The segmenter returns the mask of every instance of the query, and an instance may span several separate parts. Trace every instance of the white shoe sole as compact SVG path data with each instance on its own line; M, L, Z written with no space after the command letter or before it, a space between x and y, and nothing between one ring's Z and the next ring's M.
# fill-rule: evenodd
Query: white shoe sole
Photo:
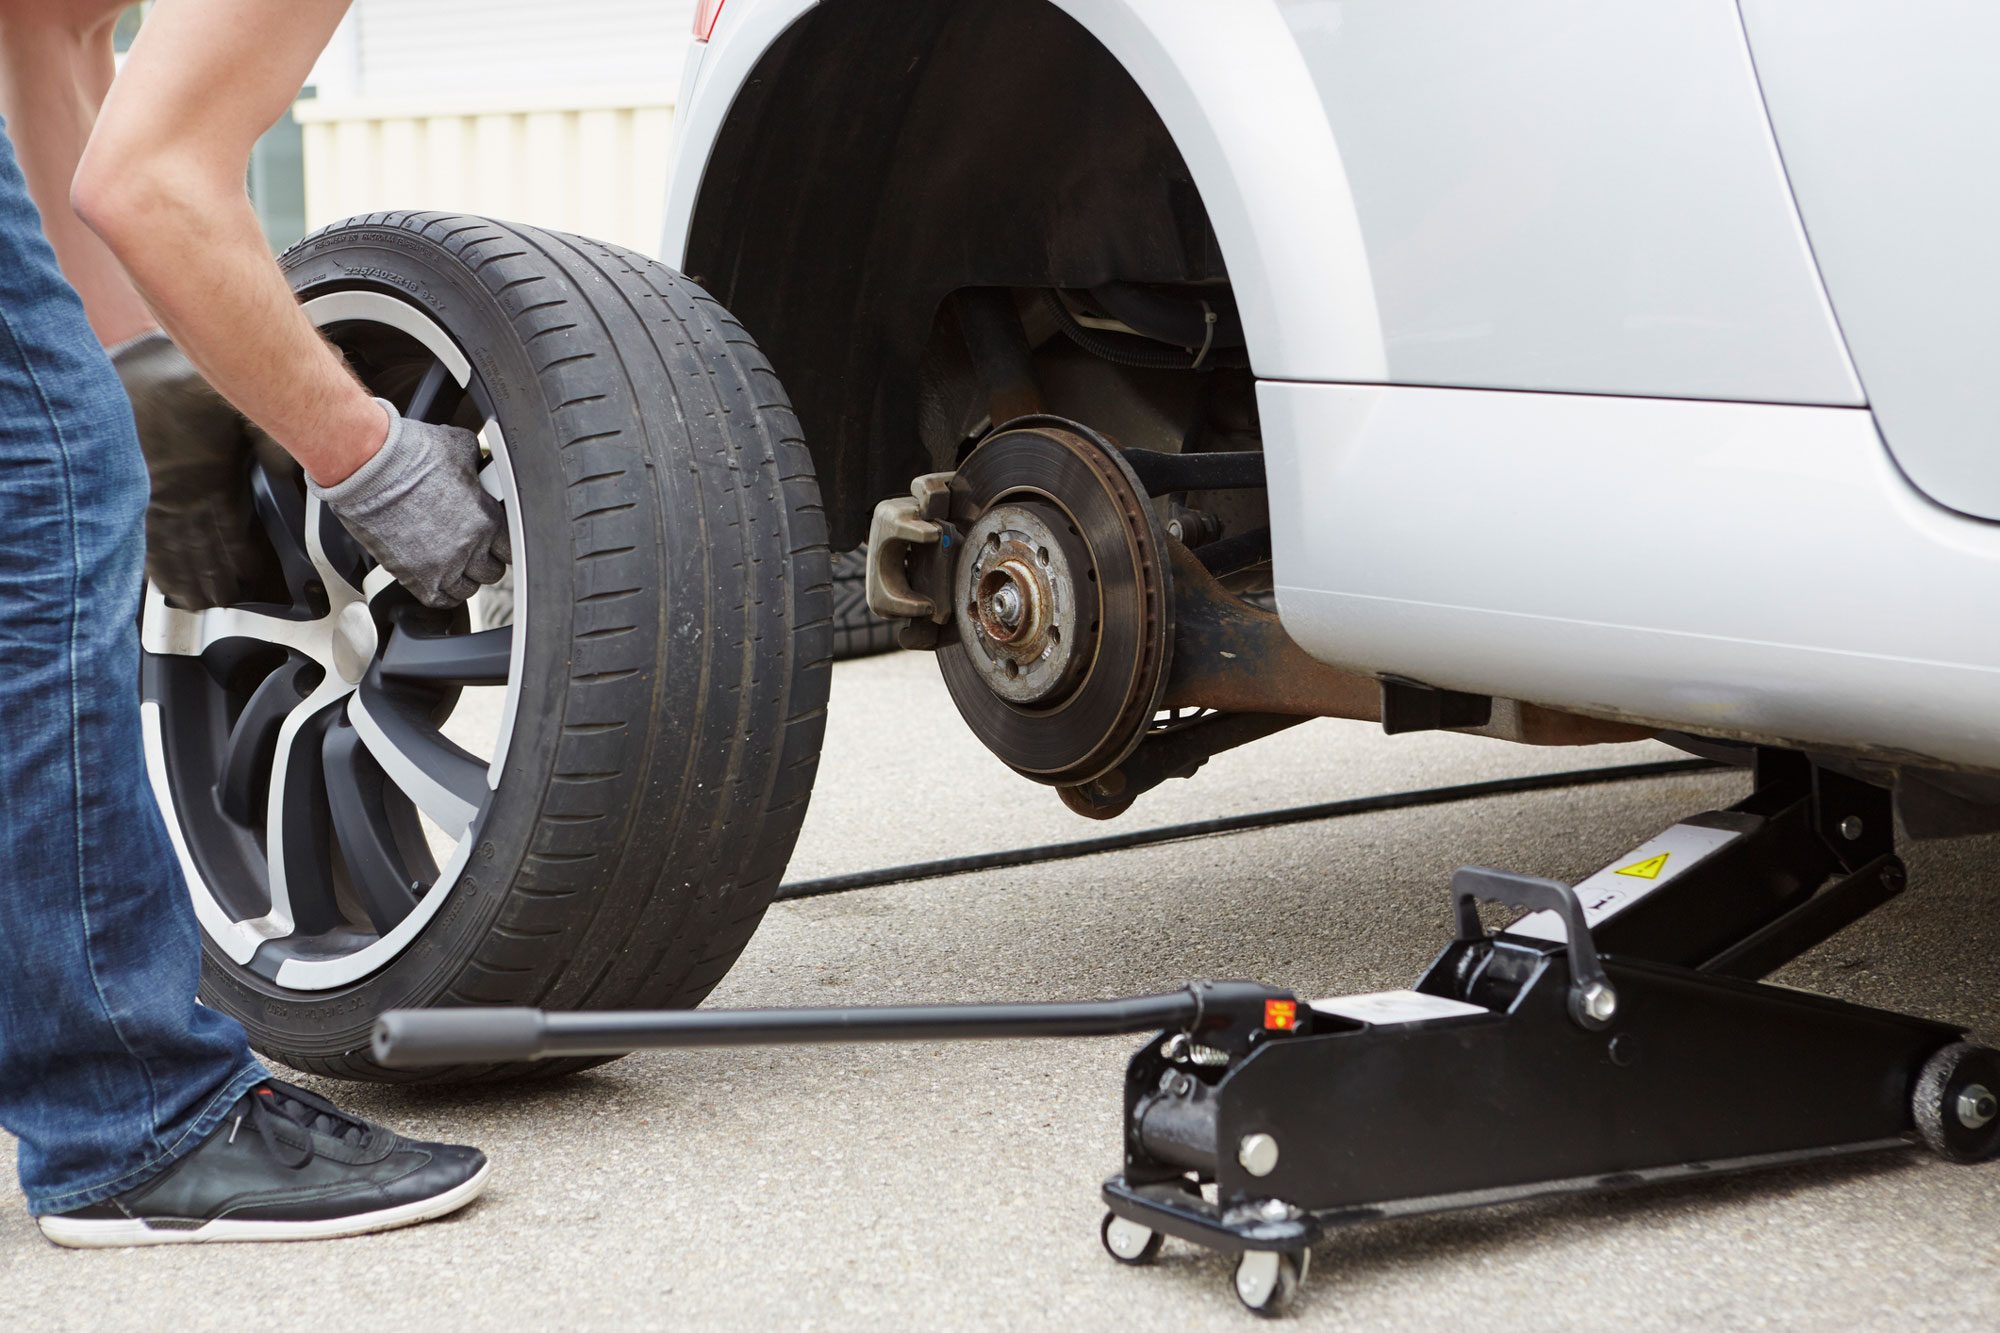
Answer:
M294 1241L338 1238L384 1231L435 1219L464 1207L483 1192L492 1166L489 1161L472 1177L456 1187L427 1199L373 1212L319 1220L291 1222L220 1218L189 1229L155 1228L138 1219L78 1219L47 1215L38 1220L45 1238L62 1247L94 1249L176 1244Z

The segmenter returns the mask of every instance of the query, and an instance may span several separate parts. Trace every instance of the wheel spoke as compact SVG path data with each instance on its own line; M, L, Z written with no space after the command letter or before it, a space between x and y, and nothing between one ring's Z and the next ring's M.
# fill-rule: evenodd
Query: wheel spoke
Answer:
M464 393L463 387L457 384L442 361L433 360L413 391L403 413L407 419L424 422L435 422L455 411ZM439 412L440 407L447 409L443 413Z
M402 681L461 686L505 685L511 665L513 631L511 626L460 635L419 635L399 626L393 630L380 665L383 676Z
M287 719L314 683L308 673L317 669L302 661L292 661L271 672L252 693L231 730L216 787L217 799L224 813L240 823L249 824L261 814L259 798L270 773L280 733Z
M292 601L301 607L311 604L310 586L321 581L307 548L305 496L287 479L273 476L271 470L260 460L251 469L251 490L256 513L279 560Z
M366 553L328 506L315 497L308 500L305 517L307 542L313 561L329 578L337 580L358 591L361 587L368 559Z
M387 806L384 772L367 751L355 727L342 720L328 730L323 745L323 764L334 831L345 857L352 888L377 932L386 934L416 906L416 887L403 865Z
M143 613L148 775L172 822L202 929L228 959L284 992L316 993L349 987L397 955L455 892L477 845L471 836L497 781L490 765L441 734L440 720L460 688L506 695L511 718L522 642L501 636L445 643L468 620L465 611L428 612L396 584L286 461L262 443L239 480L249 486L256 548L270 547L236 605L207 612L180 612L151 590ZM485 390L459 346L408 292L342 290L308 298L303 308L353 363L370 390L413 421L470 425L491 453L502 449ZM500 497L514 493L504 465L481 476L481 485ZM447 857L440 828L458 838ZM510 534L519 538L519 515L508 513Z
M325 932L341 922L335 896L326 784L320 754L324 734L334 715L324 689L296 707L282 726L273 761L266 815L266 852L273 916L289 921L293 933L311 935Z
M387 776L428 817L454 839L463 837L488 792L488 765L443 736L434 724L406 709L380 686L365 681L352 697L347 714L366 747Z
M368 570L361 586L364 597L372 606L386 594L396 599L401 606L414 608L422 605L401 586L394 575L386 568L378 565ZM386 605L376 607L378 613L393 611L393 607Z
M200 657L217 645L230 640L255 640L292 650L328 666L322 659L328 652L326 638L313 621L289 619L239 607L220 607L193 613L169 606L155 588L148 592L148 604L142 631L142 644L152 654Z

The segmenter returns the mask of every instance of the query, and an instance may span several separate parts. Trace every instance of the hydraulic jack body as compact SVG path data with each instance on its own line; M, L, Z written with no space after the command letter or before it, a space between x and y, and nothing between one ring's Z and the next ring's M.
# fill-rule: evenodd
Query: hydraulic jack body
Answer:
M1952 1026L1807 994L1756 980L1902 890L1885 794L1775 751L1760 756L1756 791L1737 806L1681 822L1575 887L1491 870L1463 869L1452 880L1458 933L1411 990L1313 1001L1254 982L1197 983L1167 995L1098 1002L623 1014L474 1010L387 1014L376 1031L376 1057L391 1065L453 1064L676 1046L1156 1033L1131 1060L1125 1085L1124 1170L1104 1184L1103 1245L1121 1263L1148 1263L1168 1235L1239 1256L1232 1283L1246 1306L1269 1315L1285 1309L1303 1280L1312 1243L1331 1229L1385 1218L1926 1144L1953 1161L1982 1161L2000 1151L2000 1054L1971 1044ZM1477 913L1483 899L1529 912L1490 937Z

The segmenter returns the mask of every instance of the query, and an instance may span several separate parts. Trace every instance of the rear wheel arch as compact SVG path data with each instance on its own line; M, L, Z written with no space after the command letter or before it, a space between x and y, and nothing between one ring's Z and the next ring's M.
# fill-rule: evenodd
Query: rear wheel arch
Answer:
M1108 281L1214 282L1228 275L1202 195L1165 122L1133 77L1085 26L1046 0L969 0L945 7L918 0L851 0L810 11L773 44L741 87L707 159L684 247L684 267L736 313L763 344L791 392L815 458L836 549L861 540L874 501L905 489L911 476L947 462L928 455L919 430L922 365L941 305L952 292L967 287L1087 287Z

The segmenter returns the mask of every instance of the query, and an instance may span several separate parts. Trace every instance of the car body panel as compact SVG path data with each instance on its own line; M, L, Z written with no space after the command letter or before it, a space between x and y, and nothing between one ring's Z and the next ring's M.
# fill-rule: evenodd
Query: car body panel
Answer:
M1975 766L2000 765L2000 624L1969 591L2000 586L2000 528L1952 513L1915 494L1899 477L1866 410L1583 396L1263 382L1258 388L1267 446L1279 606L1288 630L1316 657L1369 671L1718 735L1784 739L1903 760Z
M681 80L681 98L676 114L674 164L670 173L659 254L663 262L684 271L687 243L708 162L740 91L770 48L796 21L816 7L817 0L727 0L708 42L690 42Z
M1913 483L1941 503L1984 518L2000 518L2000 322L2000 92L2000 7L1980 0L1745 0L1743 11L1766 97L1804 221L1887 445Z
M1386 375L1328 350L1311 379L1850 405L1863 402L1788 193L1731 0L1653 0L1645 5L1587 0L1395 0L1280 0L1325 108L1358 209L1387 357Z

